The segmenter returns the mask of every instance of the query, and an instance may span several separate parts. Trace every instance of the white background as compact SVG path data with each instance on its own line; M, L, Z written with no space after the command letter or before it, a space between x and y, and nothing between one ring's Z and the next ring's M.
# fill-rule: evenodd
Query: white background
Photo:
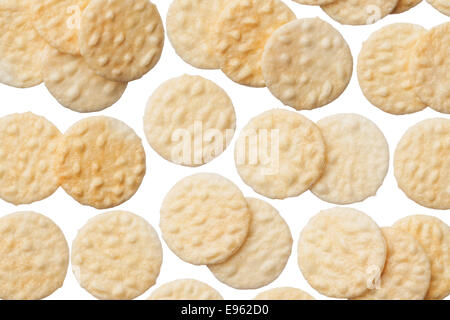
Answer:
M45 200L29 205L15 206L0 200L0 216L17 211L31 210L47 215L61 227L70 246L77 232L89 218L101 213L113 210L126 210L140 215L149 221L159 234L159 211L163 198L171 187L183 177L200 172L215 172L223 175L235 182L246 196L256 197L267 201L277 208L290 227L294 240L293 252L285 269L279 278L268 286L257 290L235 290L219 282L205 266L194 266L184 262L174 255L163 242L163 265L156 285L139 298L147 298L151 291L169 281L182 278L194 278L205 282L217 289L225 299L251 299L261 291L280 286L292 286L303 289L317 298L324 298L307 284L297 265L297 243L300 232L311 217L320 211L335 206L318 199L309 191L299 197L278 201L265 199L243 183L236 171L233 158L234 143L238 134L251 118L269 109L284 107L266 88L259 89L242 86L231 81L219 70L201 70L190 66L177 56L166 36L163 54L157 66L141 79L130 83L122 99L113 106L97 114L110 116L120 119L133 128L142 139L147 155L147 173L140 188L134 197L117 208L102 211L80 205L61 189ZM142 120L146 103L153 91L164 81L185 73L202 76L214 81L228 93L234 104L237 115L237 131L232 144L221 156L205 166L193 169L175 165L164 160L152 150L145 139ZM369 118L379 126L386 136L390 146L391 164L386 180L376 196L351 206L368 214L381 226L389 226L402 217L414 214L423 214L435 216L450 224L450 210L440 211L424 208L409 200L397 186L393 173L392 156L399 139L409 127L424 119L438 117L450 117L428 109L411 115L397 116L386 113L371 105L364 97L358 84L355 70L350 85L341 97L327 106L311 111L301 111L303 115L315 121L332 114L354 112ZM375 31L388 24L399 22L417 23L427 28L449 21L449 17L443 15L425 2L408 12L398 15L391 15L370 26L343 26L329 18L319 7L305 6L286 0L286 4L294 11L298 18L319 17L330 23L342 33L350 45L355 61L363 42ZM47 91L44 85L28 89L18 89L0 85L0 95L2 103L1 116L12 113L29 111L46 117L63 132L77 121L90 115L76 113L61 106ZM91 295L79 286L70 267L63 287L55 292L49 299L94 299ZM171 0L152 0L157 6L164 21Z

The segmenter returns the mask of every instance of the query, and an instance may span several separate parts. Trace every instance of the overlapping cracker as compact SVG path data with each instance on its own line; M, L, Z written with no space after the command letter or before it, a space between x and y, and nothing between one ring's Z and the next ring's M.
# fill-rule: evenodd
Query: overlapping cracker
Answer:
M247 198L249 209L251 213L251 222L248 236L245 242L242 246L235 254L225 261L221 263L207 266L214 275L214 276L222 282L236 289L254 289L262 287L274 281L280 274L284 268L291 253L292 243L292 237L288 226L277 210L267 203L261 200L252 198Z
M449 226L437 218L429 216L419 215L415 215L401 219L394 224L394 228L397 228L412 235L420 244L428 256L431 266L431 279L430 286L425 298L428 299L443 299L450 294L450 230Z
M49 47L43 57L43 69L42 71L44 83L51 94L64 106L72 110L80 112L93 112L100 111L110 106L120 99L127 86L126 82L116 82L108 80L95 74L87 65L82 57L63 53L53 48Z
M436 118L422 121L410 128L401 139L397 146L394 157L394 173L398 183L399 188L411 199L421 205L430 208L443 210L450 209L450 119Z
M196 280L190 279L183 279L170 282L163 285L154 291L148 299L149 300L223 300L222 296L213 288L206 284L202 282Z
M317 18L309 18L290 22L276 30L266 43L262 60L262 73L268 89L285 104L299 110L318 108L331 102L341 95L349 83L353 70L353 58L349 47L342 35L328 23Z
M161 215L160 224L163 238L171 250L182 260L197 265L221 263L233 255L242 246L248 235L251 217L246 201L240 190L231 181L217 174L201 173L185 178L178 182L169 192L165 198L161 207Z
M221 13L216 24L216 36L217 41L216 48L218 55L221 69L229 78L238 83L249 86L256 87L264 87L265 85L261 70L261 63L262 55L266 41L275 30L286 23L295 19L295 15L284 3L279 0L231 0Z
M327 161L324 172L319 180L312 186L311 191L322 200L337 204L347 204L362 201L371 196L375 195L382 184L388 171L389 163L389 148L385 137L378 127L370 120L356 114L338 114L320 120L317 124L321 131L326 147Z
M164 42L164 31L161 18L155 5L147 0L92 0L82 13L79 37L80 51L86 62L96 73L112 81L126 82L140 78L155 66L161 55Z
M312 218L302 232L300 236L298 248L298 262L303 275L312 287L324 295L337 298L353 298L359 296L372 286L383 270L386 258L386 246L384 238L380 229L370 217L359 211L348 208L332 208L321 212Z

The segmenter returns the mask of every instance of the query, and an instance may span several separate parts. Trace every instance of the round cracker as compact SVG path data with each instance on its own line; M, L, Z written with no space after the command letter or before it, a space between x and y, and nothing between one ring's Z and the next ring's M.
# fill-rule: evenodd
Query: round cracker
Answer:
M162 204L160 224L163 238L171 250L181 259L192 264L199 265L220 263L226 260L236 252L242 246L248 235L251 217L246 200L237 186L227 179L217 174L201 173L184 178L180 181L169 191Z
M97 74L113 81L126 82L139 79L156 65L161 55L164 42L164 31L162 21L156 6L147 0L91 0L82 15L79 37L81 55L85 58L86 62Z
M387 251L386 263L378 283L361 296L355 299L362 300L423 300L429 288L431 274L430 263L427 255L419 243L409 234L394 228L389 227L387 228L382 228L383 235L386 241Z
M386 257L386 245L381 230L371 218L362 212L349 208L334 208L322 211L311 219L301 233L298 248L298 260L299 266L304 276L311 286L324 295L337 298L351 298L359 296L367 290L382 272Z
M45 41L40 37L33 27L31 21L31 14L28 8L29 0L2 0L0 3L0 82L7 85L22 88L32 87L42 83L41 68L41 56L47 45Z
M363 45L362 49L359 55L357 68L359 83L364 94L371 103L382 110L389 113L399 115L413 113L424 109L428 106L420 100L416 94L415 84L409 73L412 49L426 32L424 28L414 24L398 23L389 25L373 33Z
M66 276L69 260L69 248L63 233L53 221L43 215L32 212L18 212L0 218L0 298L8 300L35 300L45 298L62 286Z
M320 5L318 6L328 4L335 2L337 0L292 0L300 4L311 5L316 5L314 6Z
M393 14L397 14L405 12L413 8L423 1L421 0L399 0L399 1L396 7L392 13Z
M144 130L149 143L155 151L168 161L187 166L199 166L205 164L221 154L228 146L234 134L236 123L236 116L232 102L224 90L211 81L199 76L184 75L167 81L155 90L148 102L144 117Z
M0 198L16 205L23 204L27 204L47 198L54 193L59 186L58 178L53 166L55 152L62 136L58 129L46 119L29 112L21 114L12 114L0 119Z
M261 61L264 48L266 42L274 31L286 23L295 19L295 15L284 3L279 0L230 0L227 5L220 15L216 25L216 33L215 38L217 39L216 50L217 50L221 69L230 79L240 84L255 87L264 87L265 83L261 69Z
M283 287L279 288L276 288L265 291L257 295L253 300L316 300L312 296L305 292L299 289L288 287Z
M32 1L31 8L33 16L33 24L38 33L52 46L62 52L75 55L80 53L78 41L78 36L80 25L81 14L91 0L47 0L45 1Z
M292 245L292 237L288 226L277 210L267 203L261 200L252 198L246 198L251 215L251 220L250 227L247 239L240 249L236 253L223 263L211 265L207 266L218 280L236 289L256 289L267 285L275 280L281 273L285 267L291 253Z
M450 208L450 119L436 118L423 121L408 129L398 144L394 156L394 166L396 179L401 190L412 200L423 206L435 209L445 210Z
M145 153L140 139L133 130L124 123L114 118L101 116L87 118L78 122L66 131L56 153L56 167L61 185L66 192L81 204L92 206L99 209L111 208L125 202L133 196L141 184L146 170Z
M428 0L426 1L436 9L442 13L448 16L450 16L450 1L448 0Z
M433 28L423 35L417 44L413 53L411 62L410 73L415 82L416 93L422 101L438 112L446 113L450 113L450 101L449 97L450 93L450 22L448 22Z
M214 32L211 26L215 24L219 15L226 3L226 0L174 0L169 8L166 21L167 27L167 34L177 54L187 63L195 67L203 69L219 69L220 66L214 44Z
M443 299L450 294L450 230L449 226L439 219L434 217L422 215L415 215L401 219L394 224L394 227L411 234L420 244L428 256L431 266L431 279L430 286L425 299Z
M275 109L263 113L252 119L242 131L236 143L235 156L236 166L239 174L246 184L253 188L255 192L273 199L282 199L298 196L308 190L322 175L325 165L325 145L319 128L311 121L298 113L280 109Z
M223 298L215 289L204 283L196 280L190 279L182 279L170 282L163 285L154 291L148 299L149 300L223 300Z
M293 21L281 27L270 37L265 47L262 62L262 71L267 86L272 93L285 104L299 110L309 110L323 106L338 98L347 87L351 78L353 69L353 58L349 47L342 35L328 23L318 18L310 18Z
M327 161L324 172L320 179L312 186L311 191L322 200L337 204L348 204L362 201L371 196L375 195L385 179L389 166L389 148L385 137L376 124L368 119L356 114L338 114L320 120L317 124L320 129L326 145Z
M93 112L100 111L112 105L119 100L127 87L127 83L123 82L113 82L97 75L87 65L82 57L63 53L53 48L49 47L43 59L43 78L45 85L51 94L65 107L78 112Z
M142 294L154 285L159 274L162 261L162 247L157 234L153 227L142 218L130 212L116 211L98 215L87 222L79 231L72 245L72 267L74 274L81 286L98 299L119 300L132 299Z
M392 13L398 4L398 0L338 0L332 3L322 6L322 9L333 19L342 24L351 25L367 25L372 24Z

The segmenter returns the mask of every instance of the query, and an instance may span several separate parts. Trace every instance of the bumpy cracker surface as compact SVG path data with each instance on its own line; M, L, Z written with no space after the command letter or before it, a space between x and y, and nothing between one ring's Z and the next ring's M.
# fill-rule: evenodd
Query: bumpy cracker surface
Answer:
M450 54L450 21L432 29L425 34L419 41L414 50L411 63L410 73L415 81L416 93L422 101L438 112L450 113Z
M399 1L396 7L392 13L395 14L397 14L405 12L411 9L416 6L423 1L421 0L399 0Z
M41 56L47 45L45 41L41 38L32 26L31 18L31 14L28 8L28 0L2 0L0 3L0 82L12 86L22 88L36 86L42 82L41 69Z
M257 295L253 300L316 300L312 296L305 292L299 289L288 287L284 287L278 288L268 290Z
M186 75L166 81L152 95L148 103L144 117L144 128L147 139L153 149L166 159L175 163L188 166L200 166L210 161L221 154L227 147L233 137L236 125L236 118L233 104L225 91L212 82L199 76L191 76Z
M450 208L450 119L436 118L423 121L408 129L398 144L394 156L394 171L399 187L411 199L421 205L429 208L445 210Z
M117 300L132 299L140 295L154 285L159 274L162 261L162 247L156 232L143 218L128 212L116 211L99 215L89 220L79 231L73 243L72 250L72 269L81 286L94 296L100 299Z
M431 278L430 287L425 298L428 299L443 299L450 294L450 231L449 226L439 219L429 216L419 215L415 215L401 219L394 224L394 227L409 233L418 241L428 256L431 266Z
M298 4L313 5L323 5L332 3L337 0L292 0L295 2L300 3Z
M69 261L69 249L65 237L57 225L47 217L33 212L18 212L0 218L0 298L8 300L35 300L45 298L62 286L66 275Z
M149 300L223 300L223 298L215 289L204 283L196 280L188 279L184 279L180 280L176 280L163 285L154 291L148 299Z
M31 9L33 14L33 25L40 35L51 45L62 52L76 55L79 54L78 34L80 27L80 23L81 15L86 6L89 4L90 0L41 0L39 1L32 1Z
M386 112L393 114L406 114L416 112L424 109L427 105L420 100L415 91L416 85L413 78L409 73L409 67L413 52L413 48L425 33L426 31L423 27L412 24L400 23L387 26L372 34L364 44L359 55L357 68L359 83L366 98L377 107Z
M22 204L26 204L41 200L53 194L59 186L58 178L53 166L54 159L57 146L63 136L54 125L44 118L30 113L16 114L9 115L0 119L0 198L17 205Z
M162 21L156 6L147 0L91 0L90 4L86 7L81 18L80 39L80 51L89 66L98 74L110 80L126 82L140 78L155 66L161 55L164 42L164 31Z
M283 270L290 256L292 247L292 237L288 226L277 210L267 203L261 200L252 198L247 198L248 205L251 215L251 220L249 232L247 239L243 245L236 253L223 263L208 266L211 271L218 280L236 289L254 289L259 288L268 284L275 280Z
M55 49L49 47L44 55L43 62L43 79L47 88L54 97L64 106L72 110L80 112L93 112L102 110L110 106L120 99L127 86L127 83L110 81L94 73L87 65L82 57L63 53Z
M61 185L67 193L80 203L101 209L114 207L126 201L134 195L142 181L146 170L145 155L141 140L132 129L122 122L113 118L100 116L87 118L80 121L67 130L57 150L56 165Z
M285 4L278 0L233 0L228 3L218 19L216 26L217 31L215 36L217 40L216 49L218 52L219 60L222 71L231 79L236 82L245 85L255 87L264 87L265 83L261 69L261 61L264 48L266 42L272 33L281 26L290 21L295 19L295 15Z
M356 114L339 114L322 119L317 124L320 129L326 145L327 161L324 172L320 179L312 186L311 191L317 196L325 201L338 204L347 204L362 201L369 197L374 196L382 184L388 171L389 163L389 148L385 137L378 127L370 120Z
M217 174L201 173L185 178L178 182L169 192L165 198L161 207L161 214L160 225L163 237L167 244L174 253L184 261L197 265L221 263L230 257L242 246L248 235L251 217L246 200L239 189L231 181Z
M448 0L427 0L427 2L433 6L436 9L442 13L448 16L450 16L450 1Z
M311 219L301 233L298 248L298 263L304 276L311 286L324 295L337 298L351 298L359 296L364 293L381 273L385 264L386 254L386 245L381 231L374 221L368 216L361 212L350 208L333 208L321 212Z
M382 228L383 235L386 241L387 251L386 263L380 278L379 283L375 283L374 288L370 288L366 293L356 299L363 300L423 300L429 288L431 274L430 263L427 255L419 243L409 234L394 228Z
M372 24L378 21L394 11L397 5L399 0L338 0L332 3L322 6L322 9L332 18L342 24L353 25L365 25Z
M325 145L319 128L311 121L297 113L280 109L275 109L263 113L252 119L242 131L236 143L235 156L236 167L241 178L258 193L270 198L279 199L298 196L310 188L322 175L325 165Z
M198 68L207 69L219 69L220 65L218 60L213 38L214 34L212 26L216 23L218 17L226 2L225 0L174 0L170 6L167 16L167 34L177 54L186 62Z
M262 63L262 71L267 86L272 93L285 104L299 110L308 109L308 110L323 106L331 102L341 95L350 81L353 69L353 58L349 47L342 35L328 23L317 18L295 20L279 28L268 40L264 51Z

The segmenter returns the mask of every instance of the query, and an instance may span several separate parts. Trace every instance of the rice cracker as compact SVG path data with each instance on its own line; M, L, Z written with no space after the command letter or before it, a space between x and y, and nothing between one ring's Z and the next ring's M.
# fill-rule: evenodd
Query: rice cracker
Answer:
M120 99L127 86L126 82L116 82L108 80L95 74L87 65L82 57L69 54L63 53L53 48L49 47L44 55L43 62L43 78L45 85L51 94L65 107L78 112L93 112L100 111L110 106Z
M305 117L295 112L279 109L275 109L263 113L252 119L242 131L236 143L235 154L235 162L239 174L246 184L253 188L255 192L273 199L282 199L298 196L308 190L321 176L325 167L325 144L320 131L316 124Z
M91 0L41 0L39 1L32 1L31 8L33 15L33 25L40 35L52 46L62 52L75 55L80 53L78 41L78 34L80 27L81 14Z
M178 55L186 62L195 67L203 69L219 69L220 65L217 57L217 53L214 46L214 32L211 26L215 24L220 13L227 1L225 0L174 0L170 5L166 20L168 37Z
M276 288L265 291L257 295L253 300L316 300L312 296L305 292L299 289L288 287L283 287L279 288Z
M148 299L149 300L223 300L223 298L215 289L204 283L196 280L190 279L182 279L170 282L163 285L154 291Z
M312 186L311 191L322 200L337 204L348 204L362 201L371 196L375 195L385 179L389 166L389 148L385 137L378 127L368 119L356 114L339 114L324 118L317 123L325 142L327 159L324 173L318 181Z
M412 60L410 70L410 74L415 82L416 93L421 100L436 111L449 114L450 112L450 26L450 22L447 22L431 29L423 35L417 44L412 54Z
M159 60L162 52L164 41L164 31L162 21L156 6L147 0L91 0L89 4L84 11L81 20L81 26L79 35L80 51L86 62L97 74L113 81L127 82L140 78L154 67Z
M431 272L430 263L426 253L419 243L409 234L394 228L389 227L387 228L382 228L383 235L386 241L387 249L387 254L386 263L378 283L356 299L361 300L423 300L428 290L430 284Z
M21 114L13 114L0 118L0 198L16 205L23 204L27 204L47 198L54 193L59 186L58 177L53 165L55 156L56 149L62 138L62 134L54 125L44 118L29 112Z
M59 227L50 219L40 214L32 212L18 212L0 218L0 299L11 300L35 300L45 298L62 286L66 276L69 260L69 250L67 242Z
M99 215L89 220L79 231L72 245L72 269L81 286L94 296L100 299L115 300L132 299L142 294L154 285L159 274L162 261L162 247L157 234L153 227L142 218L129 212L116 211Z
M313 217L301 233L298 248L298 263L304 276L311 286L322 294L337 298L353 298L361 295L369 288L382 272L386 258L386 245L381 230L371 218L362 212L349 208L332 208L321 212Z
M292 245L292 237L288 226L277 210L267 203L261 200L247 197L247 201L251 215L251 220L249 232L247 239L240 249L226 261L221 263L207 266L218 280L236 289L256 289L264 286L274 281L281 273L285 267L291 253Z
M339 97L347 87L351 78L353 70L353 58L348 44L339 32L326 22L318 18L312 18L292 21L279 28L269 39L265 47L262 62L262 73L269 91L285 104L299 110L308 110L324 106Z
M274 31L286 23L295 19L295 15L284 3L279 0L233 0L229 1L217 20L215 38L217 39L216 50L217 50L221 69L231 80L244 85L255 87L264 87L265 83L261 69L261 63L262 55L266 41Z
M35 30L32 24L32 16L29 7L29 0L2 0L0 3L0 82L7 85L22 88L32 87L42 83L41 68L41 57L47 45Z
M236 123L236 116L232 102L224 90L211 81L199 76L184 75L165 82L157 88L150 98L144 116L144 128L147 139L152 148L164 158L175 163L187 166L200 166L212 160L218 156L227 148L234 134Z
M410 199L425 207L443 210L450 209L450 119L436 118L422 121L410 128L403 136L397 146L394 157L394 173L400 188Z
M428 0L426 1L436 9L442 13L448 16L450 16L450 0Z
M322 9L333 19L342 24L351 25L367 25L372 24L392 13L397 6L399 0L336 0L335 2L322 6Z
M421 0L399 0L399 1L396 7L392 13L393 14L397 14L405 12L413 8L423 1Z
M412 49L426 32L424 28L414 24L399 23L386 26L372 34L364 44L359 55L357 68L359 83L364 94L369 101L377 107L386 112L399 115L413 113L424 109L428 106L416 95L416 84L409 73L409 68L412 57L413 50Z
M431 266L431 279L430 286L425 299L443 299L450 294L450 230L449 226L437 218L423 215L414 215L401 219L394 224L394 228L397 228L412 235L420 244L428 256Z
M329 4L334 2L337 0L294 0L292 1L296 2L300 4L309 5L315 5L313 6Z
M92 206L98 209L112 208L130 199L140 186L146 171L145 153L140 139L132 129L122 122L110 117L99 116L84 119L78 122L66 131L56 153L56 166L61 185L68 194L82 204Z
M231 181L217 174L205 173L200 173L185 178L180 181L169 191L164 200L161 207L160 225L163 238L171 250L181 259L192 264L199 265L220 263L226 260L236 252L242 246L248 235L251 217L246 200L241 192Z

